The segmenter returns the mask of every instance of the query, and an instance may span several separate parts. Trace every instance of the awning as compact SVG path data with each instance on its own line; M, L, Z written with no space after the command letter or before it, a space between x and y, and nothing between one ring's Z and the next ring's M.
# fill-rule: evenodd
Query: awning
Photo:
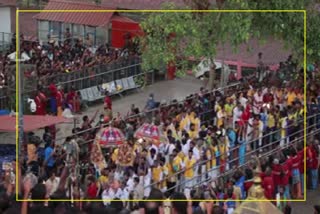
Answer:
M44 116L28 115L24 115L24 132L28 132L32 131L56 124L68 122L70 122L70 120L62 117L50 116ZM16 116L3 115L5 116L0 116L0 132L15 132L16 130Z
M114 12L42 12L35 16L34 17L35 19L40 20L53 21L57 22L77 24L82 25L96 27L102 27L108 25L112 16ZM100 6L93 4L74 1L75 2L52 0L47 5L44 10L115 10L115 9L107 7Z

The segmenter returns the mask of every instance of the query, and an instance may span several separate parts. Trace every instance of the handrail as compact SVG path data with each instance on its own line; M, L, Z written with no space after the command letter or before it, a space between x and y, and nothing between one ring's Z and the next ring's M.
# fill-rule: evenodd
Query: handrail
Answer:
M174 186L166 190L166 192L167 192L176 188L180 186L185 184L191 180L197 179L203 177L203 172L202 174L195 176L191 179L186 181L180 182ZM301 138L304 138L304 136L300 136L299 138L293 140L291 143L280 148L280 151L292 146L292 144L300 142ZM215 178L211 178L212 181L213 180L217 180L221 177L224 177L229 174L232 173L233 170L229 170L228 172L225 172L221 174ZM266 153L259 157L259 158L273 154L275 152L279 151L279 148L276 148ZM217 166L207 171L204 173L209 173L217 169L220 166ZM247 161L245 164L238 166L238 169L243 167L249 164L250 162L251 161ZM195 184L197 186L209 181L210 179L206 179L206 180L199 183ZM315 134L316 133L309 133L307 136ZM317 129L317 133L319 133L320 131L320 129ZM194 166L190 168L194 168L196 166ZM144 188L147 188L151 186L148 186Z
M162 108L167 107L178 104L183 103L183 102L188 99L184 99L180 101L175 102L177 103L172 104L172 101L165 105L161 105L157 108L152 110L143 110L145 111L138 113L140 114L133 114L135 115L128 116L123 119L124 120L132 119L133 118L138 117L147 113L154 112ZM225 87L220 88L212 90L206 94L209 94L213 92L228 88L235 86L237 86L241 84L239 83L235 83L237 84L232 84ZM96 129L99 127L95 127L91 128L84 130L81 131L76 134L68 135L70 137L85 133L89 131L91 131ZM109 122L102 127L105 127L110 126L113 121ZM56 141L65 139L67 137L61 137L57 139L56 140ZM196 98L194 97L196 96L192 95L193 98ZM191 99L190 97L189 99Z
M191 169L194 167L205 164L213 160L203 160L205 161L195 163L195 166L188 168L183 169L171 175L166 177L166 179L176 176L183 173L187 170ZM267 136L272 135L279 132L283 128L280 128L275 131L271 132L256 139L250 141L245 144L250 144L255 142L266 137ZM239 146L237 146L227 151L222 154L220 152L219 156L217 156L214 158L220 157L229 153L235 151L239 149ZM279 142L282 139L271 142L269 144L259 148L257 150L251 151L249 152L251 153L256 152L256 151L268 146L272 145ZM288 136L285 138L296 135L296 133L304 131L304 129L302 129ZM146 188L160 183L163 181L159 181L151 184L144 188ZM307 119L314 117L315 117L318 115L320 115L320 112L319 114L307 117ZM288 128L293 126L296 124L290 124L292 125L285 127ZM304 119L303 119L298 122L304 121ZM311 127L316 126L316 124L315 124L312 126ZM309 129L310 127L310 126L308 127ZM229 160L228 162L230 162Z

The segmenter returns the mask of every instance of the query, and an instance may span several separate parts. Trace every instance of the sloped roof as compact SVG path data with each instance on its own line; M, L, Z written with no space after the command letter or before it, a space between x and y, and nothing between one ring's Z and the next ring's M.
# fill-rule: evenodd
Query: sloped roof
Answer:
M138 0L102 0L102 2L101 4L106 6L123 9L138 9L136 10L145 9L161 9L161 5L165 3L172 3L179 7L185 6L184 0Z
M94 12L96 13L88 12L42 12L34 17L35 19L69 23L91 26L96 27L102 26L106 26L110 21L111 17L113 16L114 12ZM116 10L109 7L102 6L98 6L94 4L90 3L86 3L79 1L72 1L51 0L45 8L45 10Z
M0 7L7 6L16 6L16 0L0 0Z

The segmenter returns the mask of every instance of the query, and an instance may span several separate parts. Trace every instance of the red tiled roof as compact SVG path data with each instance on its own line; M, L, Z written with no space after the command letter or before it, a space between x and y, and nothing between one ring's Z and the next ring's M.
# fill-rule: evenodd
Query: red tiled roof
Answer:
M93 13L83 12L42 12L34 17L39 20L47 20L61 22L69 23L78 24L96 27L101 26L106 26L109 22L114 12L97 12ZM70 2L71 1L59 1L55 0L49 2L45 9L46 10L116 10L109 7L102 6L98 6L94 4L90 3L86 3L74 1Z
M16 6L16 0L0 0L0 7L5 6Z
M112 21L116 21L130 23L139 23L127 17L117 15L116 17L116 15L111 18Z
M102 0L102 3L100 4L107 6L115 8L126 9L138 9L136 10L143 9L161 9L161 5L164 3L173 3L178 7L186 6L185 5L184 0L138 0Z

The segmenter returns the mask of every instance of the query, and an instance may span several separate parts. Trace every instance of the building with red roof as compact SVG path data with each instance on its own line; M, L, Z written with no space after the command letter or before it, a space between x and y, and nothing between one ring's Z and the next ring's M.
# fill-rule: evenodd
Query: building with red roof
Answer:
M68 12L43 12L33 17L38 21L38 36L41 41L46 41L50 34L50 39L54 39L59 41L64 40L66 36L65 34L68 30L73 38L80 38L84 39L88 35L95 45L107 43L116 48L120 48L124 45L125 35L130 34L133 36L139 34L141 30L138 23L128 17L124 17L115 11L117 9L110 7L101 5L97 5L89 1L82 1L50 0L44 10L68 10ZM110 12L89 12L92 10L107 10ZM69 11L82 10L87 12L71 12Z

